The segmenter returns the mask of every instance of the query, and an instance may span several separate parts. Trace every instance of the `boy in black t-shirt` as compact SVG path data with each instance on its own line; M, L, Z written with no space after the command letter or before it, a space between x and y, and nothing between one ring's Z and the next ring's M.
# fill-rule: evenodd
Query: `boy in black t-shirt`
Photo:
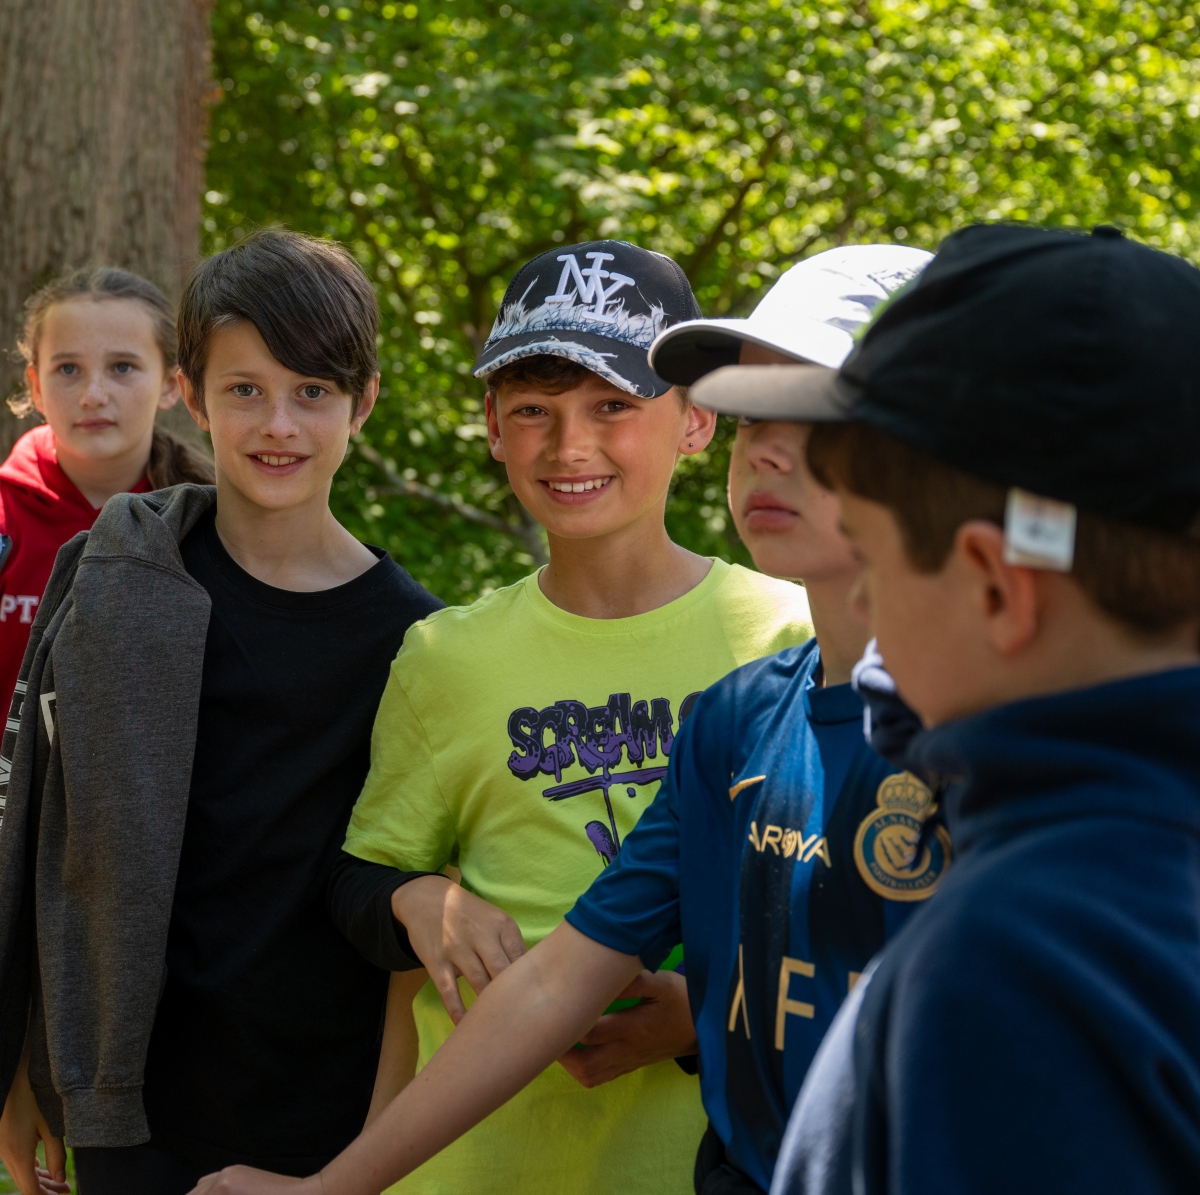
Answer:
M184 401L213 444L218 484L119 497L60 556L31 638L2 750L8 789L0 851L0 1090L8 1094L0 1127L0 1153L25 1193L66 1189L59 1164L35 1173L37 1140L61 1159L61 1135L74 1147L82 1195L173 1195L219 1165L241 1160L303 1175L335 1155L361 1128L372 1093L387 980L340 936L327 912L349 813L367 775L370 731L390 665L409 625L441 605L381 551L360 544L336 521L327 504L333 475L378 396L376 298L357 264L336 245L269 230L203 263L189 283L179 314Z

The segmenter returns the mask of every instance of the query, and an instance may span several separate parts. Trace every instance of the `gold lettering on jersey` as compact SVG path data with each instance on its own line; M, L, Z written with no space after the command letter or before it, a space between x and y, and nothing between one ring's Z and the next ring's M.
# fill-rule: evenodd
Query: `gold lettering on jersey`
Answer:
M848 992L853 990L855 985L861 976L862 972L850 971L848 974Z
M748 839L752 846L760 853L769 848L775 854L788 859L795 855L798 861L807 862L819 857L828 868L832 866L826 839L816 834L805 837L801 831L770 824L760 832L752 820Z
M751 1037L745 998L743 959L743 946L739 944L738 958L739 968L739 979L731 1009L728 1024L728 1032L733 1032L739 1010L741 1011L746 1039Z
M790 999L791 977L796 974L809 978L815 975L815 967L813 963L784 956L781 961L778 991L777 1012L775 1030L775 1048L780 1051L784 1050L786 1018L789 1014L811 1019L815 1016L815 1007L810 1003Z
M742 791L765 780L767 776L763 775L747 778L737 782L728 790L730 801L734 800L738 795Z
M937 810L930 789L917 777L905 772L885 777L877 792L877 807L859 825L853 847L855 863L861 877L871 891L888 900L908 902L925 900L934 892L950 861L951 845L948 833L943 826L936 826L932 835L924 833L924 824Z

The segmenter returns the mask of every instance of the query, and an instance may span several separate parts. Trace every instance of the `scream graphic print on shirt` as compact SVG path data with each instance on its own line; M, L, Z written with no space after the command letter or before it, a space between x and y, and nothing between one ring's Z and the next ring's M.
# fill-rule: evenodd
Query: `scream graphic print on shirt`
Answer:
M636 800L639 787L655 785L665 776L675 729L669 697L632 701L630 693L613 693L605 705L590 708L578 700L561 700L539 711L527 706L514 710L508 720L508 731L515 748L508 761L509 770L522 781L552 774L559 783L542 790L542 797L555 802L601 794L607 819L587 821L585 834L607 866L620 848L620 838L613 806L614 792ZM588 775L563 783L563 772L574 764L581 765ZM690 693L680 705L679 722L685 719L700 692ZM615 771L624 762L632 766L629 770ZM660 761L658 766L647 766L647 760Z
M591 620L560 610L541 593L536 575L465 608L443 610L411 629L395 662L374 729L371 772L350 823L345 849L360 858L405 869L437 871L452 863L461 869L463 886L511 914L529 947L548 935L594 878L609 868L655 794L696 695L733 668L809 637L807 602L799 587L716 561L700 586L658 610L625 619ZM401 1183L399 1191L424 1195L510 1188L525 1195L569 1191L576 1195L632 1194L690 1190L695 1149L705 1126L696 1081L671 1063L659 1063L588 1091L555 1065L488 1119ZM422 1066L453 1029L434 988L428 984L414 1003Z

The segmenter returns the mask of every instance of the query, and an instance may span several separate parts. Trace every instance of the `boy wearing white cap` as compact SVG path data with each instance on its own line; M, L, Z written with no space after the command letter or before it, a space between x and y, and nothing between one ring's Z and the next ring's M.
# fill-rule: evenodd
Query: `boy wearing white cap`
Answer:
M707 821L719 807L742 848L726 864L737 878L726 918L736 938L736 985L713 984L696 1016L710 1126L697 1160L696 1189L702 1195L731 1195L768 1186L784 1119L832 1015L871 958L935 889L949 860L947 839L934 835L920 860L910 848L933 804L925 784L884 761L862 740L862 701L849 685L851 669L866 648L867 630L851 599L862 566L839 528L837 498L813 479L804 461L809 425L782 418L766 407L740 419L731 456L728 497L736 527L762 572L804 580L816 635L809 643L738 669L708 690L696 706L696 724L678 745L664 794L682 820ZM932 255L904 246L866 245L833 249L799 263L781 277L748 319L687 320L661 333L649 351L653 367L665 378L689 385L724 365L811 364L837 368L874 312L922 270ZM612 949L629 949L595 913L601 907L613 926L617 909L593 888L570 915L572 924ZM723 1055L719 1069L707 1060L706 1040L718 1035ZM676 850L697 854L681 832Z
M652 367L678 385L691 385L710 372L727 365L770 363L808 363L837 368L850 352L856 332L867 322L876 308L921 271L932 256L926 251L897 245L853 245L824 251L789 268L763 297L748 318L694 319L673 325L659 335L649 350Z

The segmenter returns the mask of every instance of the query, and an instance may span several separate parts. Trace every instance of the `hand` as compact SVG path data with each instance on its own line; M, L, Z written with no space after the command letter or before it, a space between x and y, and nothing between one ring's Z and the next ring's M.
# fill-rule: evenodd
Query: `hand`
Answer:
M39 1195L69 1195L70 1185L65 1178L65 1162L57 1171L53 1172L39 1165L34 1166L39 1185L38 1189Z
M524 942L515 921L506 913L442 876L424 876L397 887L391 898L392 915L406 927L412 949L432 979L453 1022L457 1025L466 1013L456 980L463 975L477 995L497 976L525 952Z
M651 972L643 970L619 996L623 999L639 997L644 1001L635 1007L604 1015L582 1039L583 1047L569 1049L558 1061L580 1084L589 1089L650 1064L698 1052L698 1044L687 996L686 979L670 971Z
M28 1077L28 1055L22 1059L0 1116L0 1156L22 1195L64 1195L71 1190L66 1180L66 1156L63 1141L52 1134L37 1104ZM39 1166L36 1152L39 1140L44 1144L46 1168Z
M319 1175L303 1179L278 1175L244 1166L233 1166L203 1177L188 1195L275 1195L280 1192L288 1192L292 1195L322 1195L323 1185Z

